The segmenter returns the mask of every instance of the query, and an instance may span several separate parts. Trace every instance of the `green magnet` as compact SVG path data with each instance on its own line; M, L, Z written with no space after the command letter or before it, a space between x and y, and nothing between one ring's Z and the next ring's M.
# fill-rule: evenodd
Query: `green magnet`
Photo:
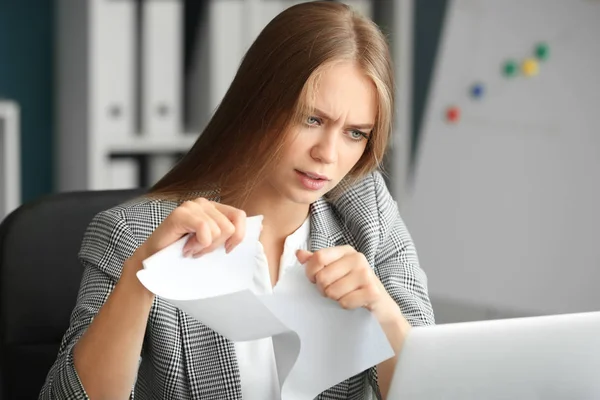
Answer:
M545 43L540 43L536 46L535 51L535 56L540 60L544 61L548 59L549 55L549 46Z
M508 77L512 77L516 75L518 70L518 65L515 61L511 60L504 63L503 67L503 71L504 75Z

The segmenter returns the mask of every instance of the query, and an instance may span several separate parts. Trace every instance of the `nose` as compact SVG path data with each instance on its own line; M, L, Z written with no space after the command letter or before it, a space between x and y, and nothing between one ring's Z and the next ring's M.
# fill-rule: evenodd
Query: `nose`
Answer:
M337 160L337 139L338 135L336 135L333 129L324 132L321 136L318 141L311 149L311 157L317 161L327 164L334 164Z

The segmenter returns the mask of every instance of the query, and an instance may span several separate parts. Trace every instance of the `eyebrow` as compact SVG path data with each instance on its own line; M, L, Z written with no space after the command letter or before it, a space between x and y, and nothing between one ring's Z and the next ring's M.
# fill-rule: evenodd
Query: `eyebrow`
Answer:
M373 129L374 124L370 124L366 123L368 124L351 124L347 126L354 129L360 129L369 130ZM321 110L316 108L314 108L314 112L325 119L332 120L332 118L327 114Z

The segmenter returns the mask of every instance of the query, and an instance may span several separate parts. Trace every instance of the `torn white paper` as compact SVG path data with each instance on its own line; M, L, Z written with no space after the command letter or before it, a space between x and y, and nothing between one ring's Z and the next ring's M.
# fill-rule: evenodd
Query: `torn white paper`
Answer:
M379 324L369 311L364 309L344 310L334 301L323 297L300 269L290 269L277 284L272 295L256 295L250 290L257 252L260 248L259 239L262 217L251 217L247 219L246 237L229 255L221 248L198 259L182 257L182 249L188 237L184 238L144 261L144 269L138 272L138 278L150 291L166 300L225 337L235 342L272 337L282 399L313 399L321 392L393 356L394 352Z

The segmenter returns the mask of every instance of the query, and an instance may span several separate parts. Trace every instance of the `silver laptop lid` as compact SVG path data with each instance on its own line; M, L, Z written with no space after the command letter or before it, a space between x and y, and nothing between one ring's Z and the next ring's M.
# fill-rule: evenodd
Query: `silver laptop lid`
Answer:
M600 312L472 322L413 328L406 341L396 367L388 398L405 400L458 399L464 400L499 399L600 399Z

